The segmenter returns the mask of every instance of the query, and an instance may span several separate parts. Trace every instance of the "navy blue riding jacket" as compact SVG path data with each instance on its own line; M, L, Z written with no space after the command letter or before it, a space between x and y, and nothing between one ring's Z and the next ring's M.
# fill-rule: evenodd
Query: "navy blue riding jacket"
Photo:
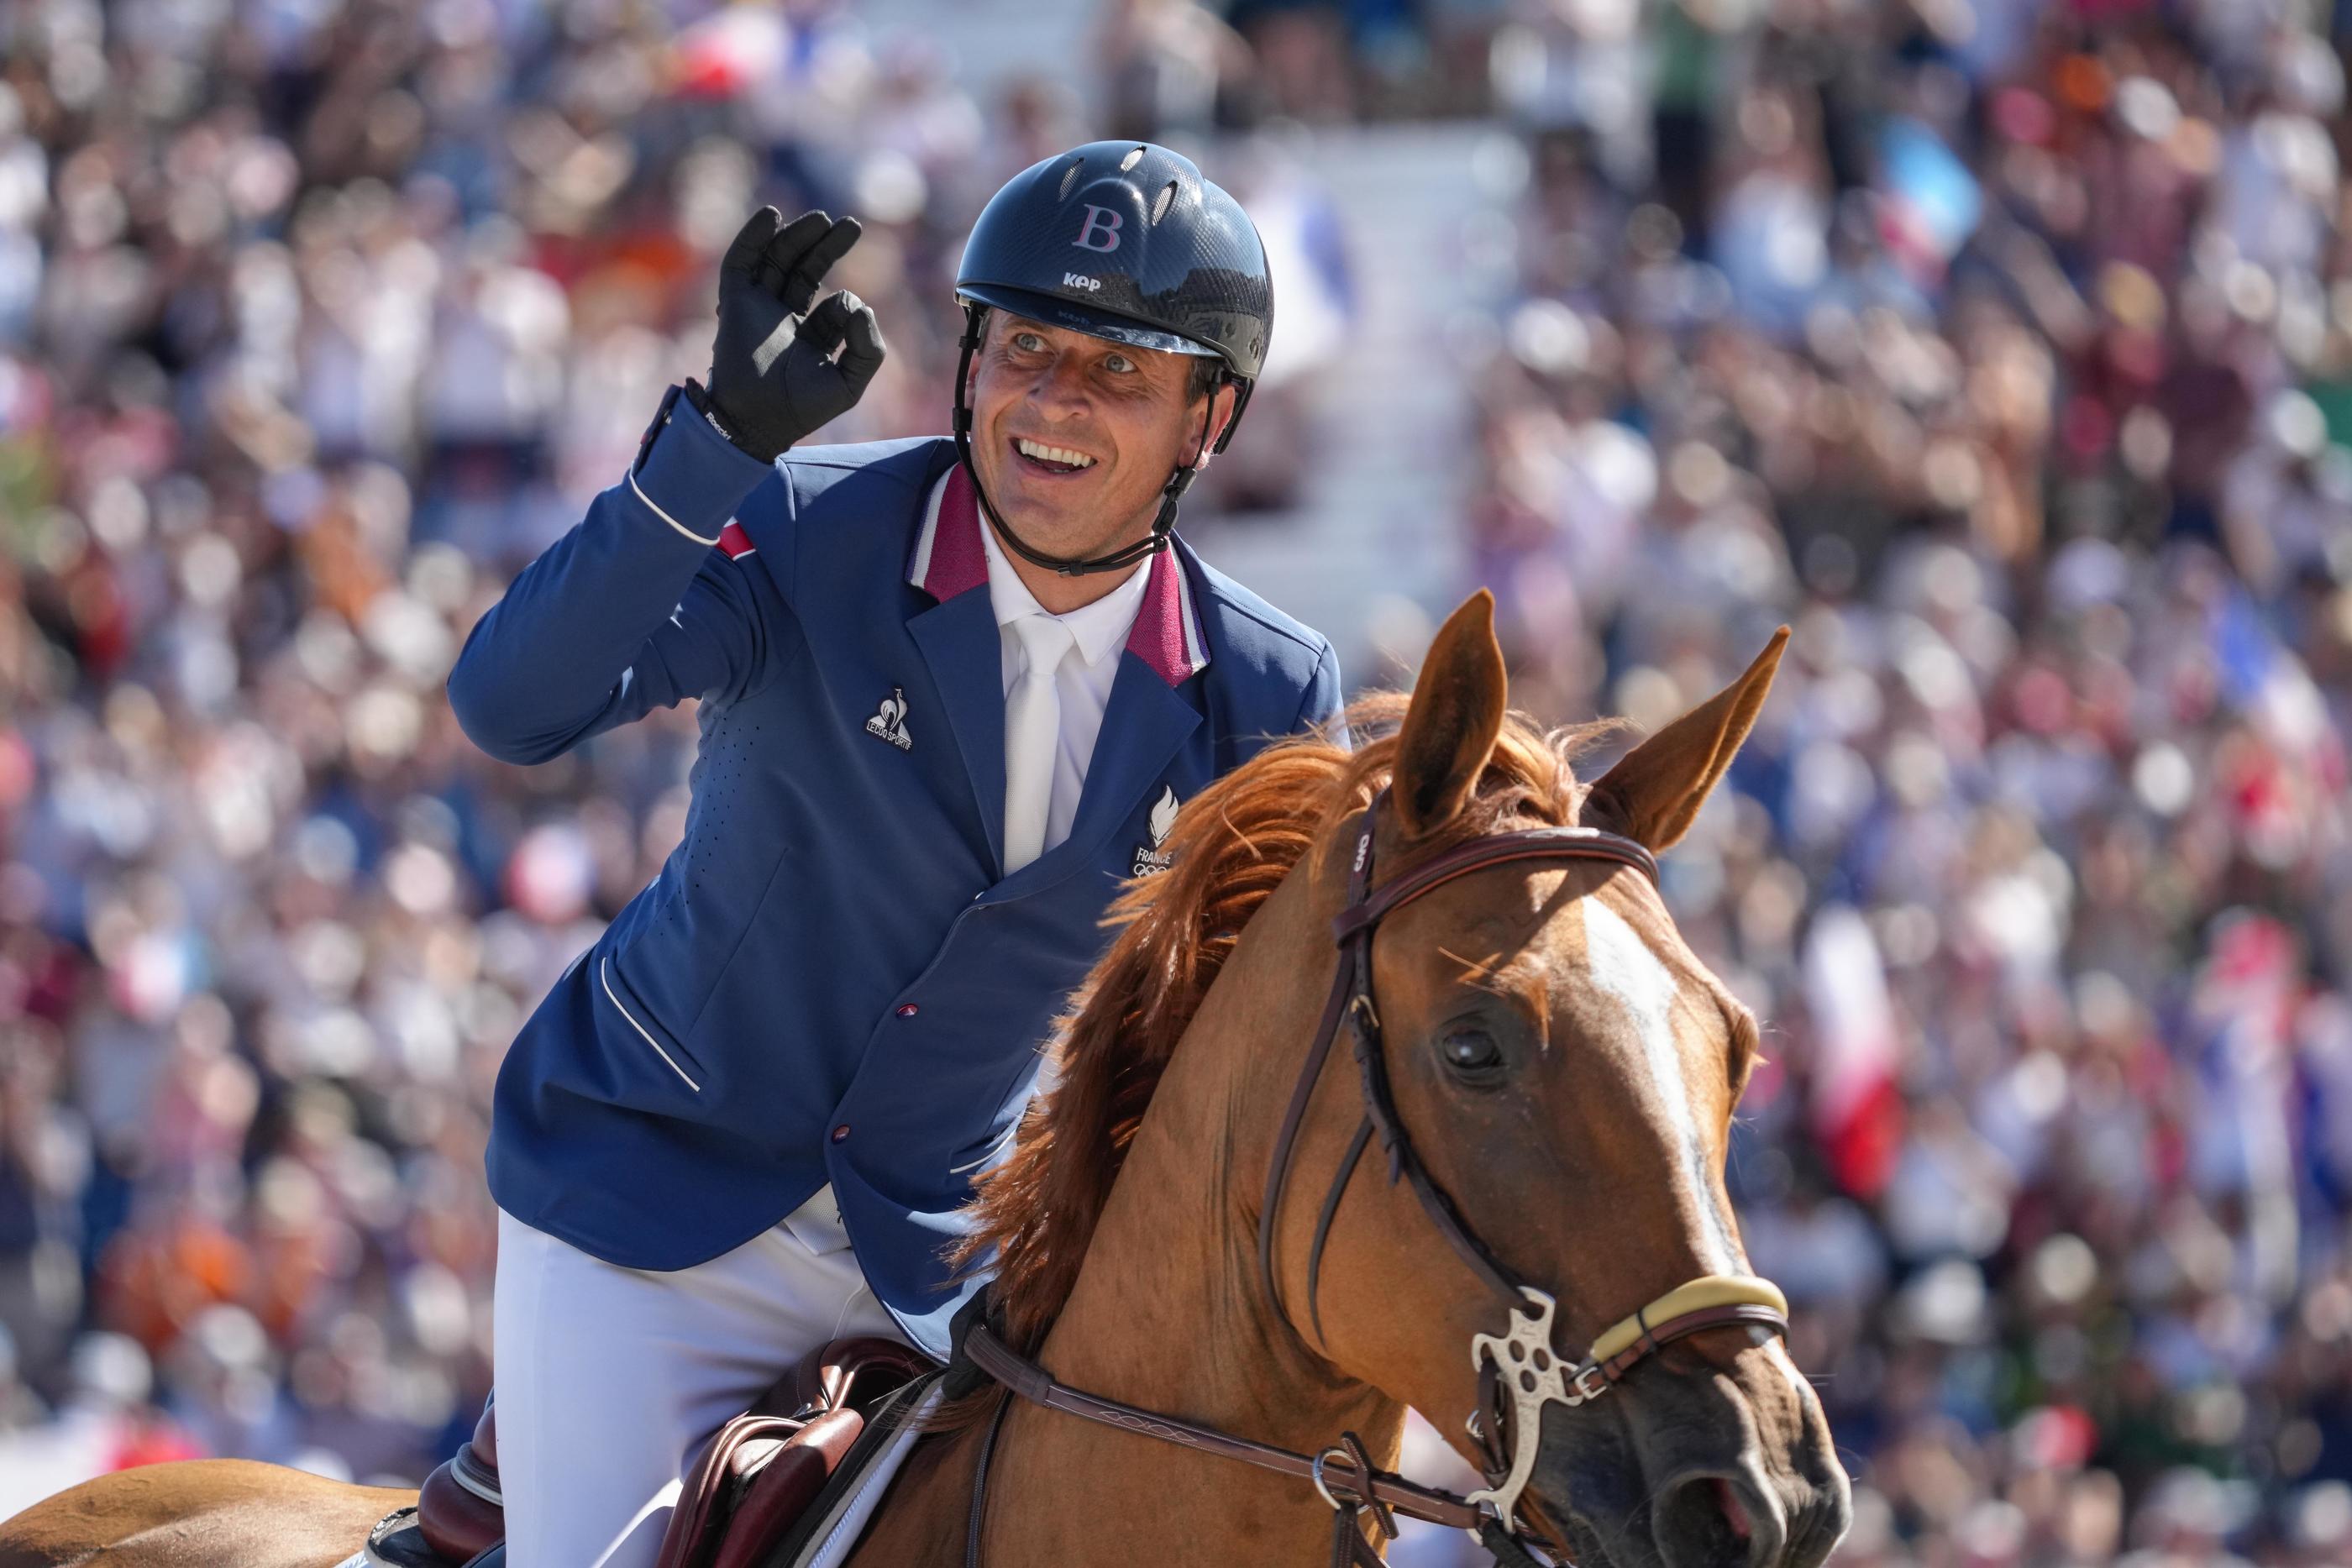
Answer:
M976 1173L1001 1153L1034 1082L1049 1022L1106 943L1099 921L1121 879L1152 870L1172 807L1270 741L1334 716L1342 688L1329 643L1177 547L1159 556L1117 675L1069 839L1007 878L1000 869L1005 772L1000 643L971 486L945 438L792 450L770 467L740 454L671 392L626 476L517 580L472 632L447 683L455 715L478 747L509 763L541 762L654 708L699 697L700 738L684 838L659 873L559 981L518 1034L499 1074L488 1166L493 1197L515 1218L621 1266L668 1271L712 1259L768 1228L830 1181L869 1284L918 1343L943 1353L946 1321L965 1294L941 1258Z

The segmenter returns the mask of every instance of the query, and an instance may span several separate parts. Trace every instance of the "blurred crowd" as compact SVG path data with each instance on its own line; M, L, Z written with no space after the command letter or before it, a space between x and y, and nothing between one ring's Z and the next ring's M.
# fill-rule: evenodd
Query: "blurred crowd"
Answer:
M487 1388L492 1215L479 1171L489 1081L520 1017L677 841L693 723L663 715L544 768L492 765L457 734L439 685L472 620L624 465L665 384L706 364L716 255L757 202L857 213L868 234L835 276L878 308L892 358L839 440L940 431L956 326L946 281L977 205L1014 171L1098 132L1176 139L1262 214L1296 348L1188 517L1296 507L1320 368L1340 360L1355 270L1380 261L1273 148L1379 119L1491 121L1513 155L1485 169L1510 283L1484 329L1433 348L1465 385L1456 529L1500 600L1521 705L1559 720L1619 711L1654 726L1731 678L1783 622L1796 639L1754 740L1665 874L1685 934L1766 1021L1766 1057L1735 1137L1730 1176L1757 1267L1791 1294L1797 1339L1857 1483L1853 1565L2339 1564L2352 1558L2352 253L2342 23L2315 0L1110 0L1044 69L978 88L924 29L871 26L843 0L709 5L596 0L0 0L0 1515L101 1469L189 1454L246 1454L361 1479L415 1480L467 1431ZM1434 610L1468 584L1412 585Z
M1796 633L1773 697L1722 799L1664 867L1683 931L1766 1020L1767 1066L1745 1101L1730 1175L1755 1264L1797 1302L1795 1350L1856 1469L1858 1521L1843 1563L2352 1562L2352 844L2345 740L2352 707L2352 263L2341 39L2326 7L2286 4L1689 4L1553 5L1496 48L1496 84L1528 154L1515 230L1518 286L1477 378L1476 575L1499 586L1538 707L1664 720L1736 674L1784 621Z

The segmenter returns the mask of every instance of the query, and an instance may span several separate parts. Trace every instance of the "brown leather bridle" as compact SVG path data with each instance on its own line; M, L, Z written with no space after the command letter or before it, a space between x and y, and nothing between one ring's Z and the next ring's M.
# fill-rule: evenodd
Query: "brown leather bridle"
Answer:
M1546 827L1483 836L1439 854L1373 890L1374 832L1384 791L1359 817L1346 906L1332 924L1339 960L1314 1040L1276 1135L1259 1224L1258 1270L1265 1296L1295 1335L1298 1327L1284 1304L1273 1258L1277 1218L1305 1114L1343 1025L1351 1028L1365 1113L1328 1185L1309 1246L1307 1316L1316 1340L1322 1340L1317 1290L1321 1257L1343 1196L1375 1132L1388 1155L1391 1182L1404 1178L1440 1237L1506 1308L1507 1333L1473 1335L1470 1354L1481 1388L1469 1435L1486 1457L1486 1488L1465 1496L1416 1485L1373 1468L1353 1434L1313 1457L1271 1447L1067 1388L1003 1344L982 1321L972 1323L962 1343L976 1368L1032 1403L1306 1479L1339 1514L1336 1562L1379 1562L1364 1542L1357 1520L1369 1511L1384 1535L1394 1536L1391 1511L1465 1529L1502 1557L1507 1544L1529 1563L1516 1512L1538 1456L1544 1405L1580 1406L1608 1392L1632 1367L1675 1341L1713 1328L1748 1324L1787 1336L1786 1298L1768 1281L1747 1275L1702 1275L1638 1309L1597 1337L1581 1361L1567 1363L1551 1345L1555 1298L1512 1277L1466 1225L1418 1155L1391 1096L1380 1014L1372 998L1371 946L1382 919L1455 878L1499 865L1534 861L1594 861L1633 869L1657 883L1656 860L1646 847L1621 834L1583 826ZM976 1477L969 1561L976 1566L988 1458L998 1427L992 1423Z

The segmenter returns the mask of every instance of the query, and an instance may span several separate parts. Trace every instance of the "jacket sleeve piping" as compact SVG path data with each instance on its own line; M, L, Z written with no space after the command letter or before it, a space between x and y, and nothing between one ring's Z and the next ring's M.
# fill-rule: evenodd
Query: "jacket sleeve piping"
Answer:
M683 525L648 497L638 482L635 472L631 471L627 476L630 486L639 500L672 528L684 537L701 545L714 547L719 543L718 537L707 538L697 534Z

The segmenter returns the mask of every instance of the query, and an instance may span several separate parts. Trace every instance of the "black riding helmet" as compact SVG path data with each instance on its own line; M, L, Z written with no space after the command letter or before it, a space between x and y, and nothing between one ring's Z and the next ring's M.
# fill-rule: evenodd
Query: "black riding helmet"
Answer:
M964 391L987 308L1001 308L1044 323L1139 348L1221 360L1223 380L1237 386L1234 413L1214 447L1222 452L1244 413L1271 338L1273 301L1265 253L1258 234L1238 204L1181 155L1149 142L1097 141L1042 162L1007 182L977 219L961 258L955 289L966 314L955 392L954 436L982 507L1002 538L1027 559L1068 575L1122 569L1166 547L1181 496L1197 473L1201 455L1171 476L1150 538L1102 557L1074 559L1047 556L1020 538L986 499L971 453L971 413Z

